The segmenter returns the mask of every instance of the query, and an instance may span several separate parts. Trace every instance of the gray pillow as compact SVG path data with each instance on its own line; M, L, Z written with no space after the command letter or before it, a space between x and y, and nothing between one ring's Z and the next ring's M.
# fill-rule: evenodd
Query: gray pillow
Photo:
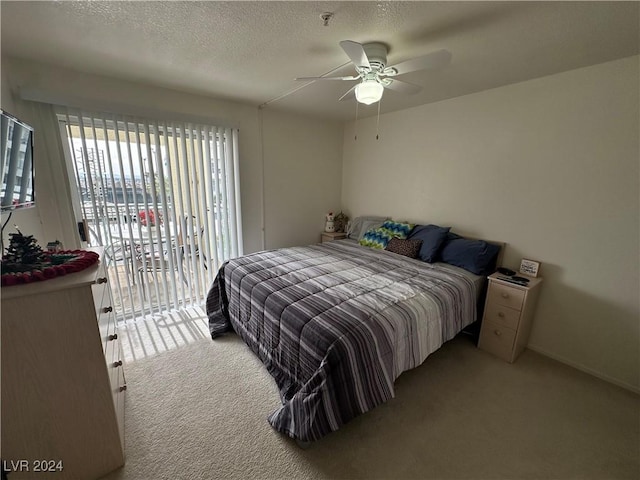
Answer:
M361 216L353 219L349 224L347 230L347 237L357 240L361 239L366 231L371 229L380 227L384 221L388 219L388 217L372 216Z

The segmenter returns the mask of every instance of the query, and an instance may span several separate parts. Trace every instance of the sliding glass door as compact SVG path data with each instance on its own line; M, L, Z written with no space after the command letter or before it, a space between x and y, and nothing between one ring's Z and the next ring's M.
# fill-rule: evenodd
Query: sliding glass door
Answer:
M160 313L170 310L203 303L208 289L220 265L228 259L242 254L242 241L237 148L238 132L234 129L189 123L163 122L113 115L105 115L64 109L57 112L61 134L64 138L71 182L75 187L74 209L79 220L83 222L87 244L104 246L111 260L112 288L117 299L117 308L124 318Z

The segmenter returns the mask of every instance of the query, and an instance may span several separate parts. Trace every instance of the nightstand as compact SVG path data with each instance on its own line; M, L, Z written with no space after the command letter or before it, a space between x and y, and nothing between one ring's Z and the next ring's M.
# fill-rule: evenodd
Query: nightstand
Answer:
M321 237L321 243L342 239L346 238L346 233L342 232L322 232Z
M526 287L500 279L505 276L496 272L488 277L489 284L478 344L478 348L488 352L512 364L522 352L527 345L538 296L542 279L530 277L522 274L516 275L528 278L529 282Z

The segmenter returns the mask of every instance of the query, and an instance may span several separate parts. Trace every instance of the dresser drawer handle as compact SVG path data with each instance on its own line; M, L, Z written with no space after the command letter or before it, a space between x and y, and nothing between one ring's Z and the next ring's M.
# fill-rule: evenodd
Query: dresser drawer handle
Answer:
M501 295L502 297L506 299L509 298L509 294L503 292Z
M505 317L505 314L502 312L498 312L498 317L503 318Z
M494 334L497 336L501 336L502 334L500 330L496 329L495 331L494 329Z
M108 336L108 340L111 341L116 340L118 338L117 334L113 334Z
M113 310L112 306L108 306L110 307L104 307L103 309L103 313L108 313L113 311Z
M123 361L119 360L113 363L113 367L116 368L122 366L122 362Z
M97 280L97 284L102 284L107 282L107 277L99 277Z
M119 392L123 392L126 391L127 387L128 386L124 385L120 387L119 388Z

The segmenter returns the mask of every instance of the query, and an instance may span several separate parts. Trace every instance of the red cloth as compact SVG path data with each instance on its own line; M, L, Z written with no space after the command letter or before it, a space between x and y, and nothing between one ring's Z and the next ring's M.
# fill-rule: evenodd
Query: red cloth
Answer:
M53 255L72 255L75 257L68 259L64 264L46 266L43 268L34 270L30 272L13 272L2 275L1 282L1 286L10 286L18 284L30 283L36 281L42 281L80 271L89 267L94 264L100 259L98 253L81 250L70 250L59 252Z

